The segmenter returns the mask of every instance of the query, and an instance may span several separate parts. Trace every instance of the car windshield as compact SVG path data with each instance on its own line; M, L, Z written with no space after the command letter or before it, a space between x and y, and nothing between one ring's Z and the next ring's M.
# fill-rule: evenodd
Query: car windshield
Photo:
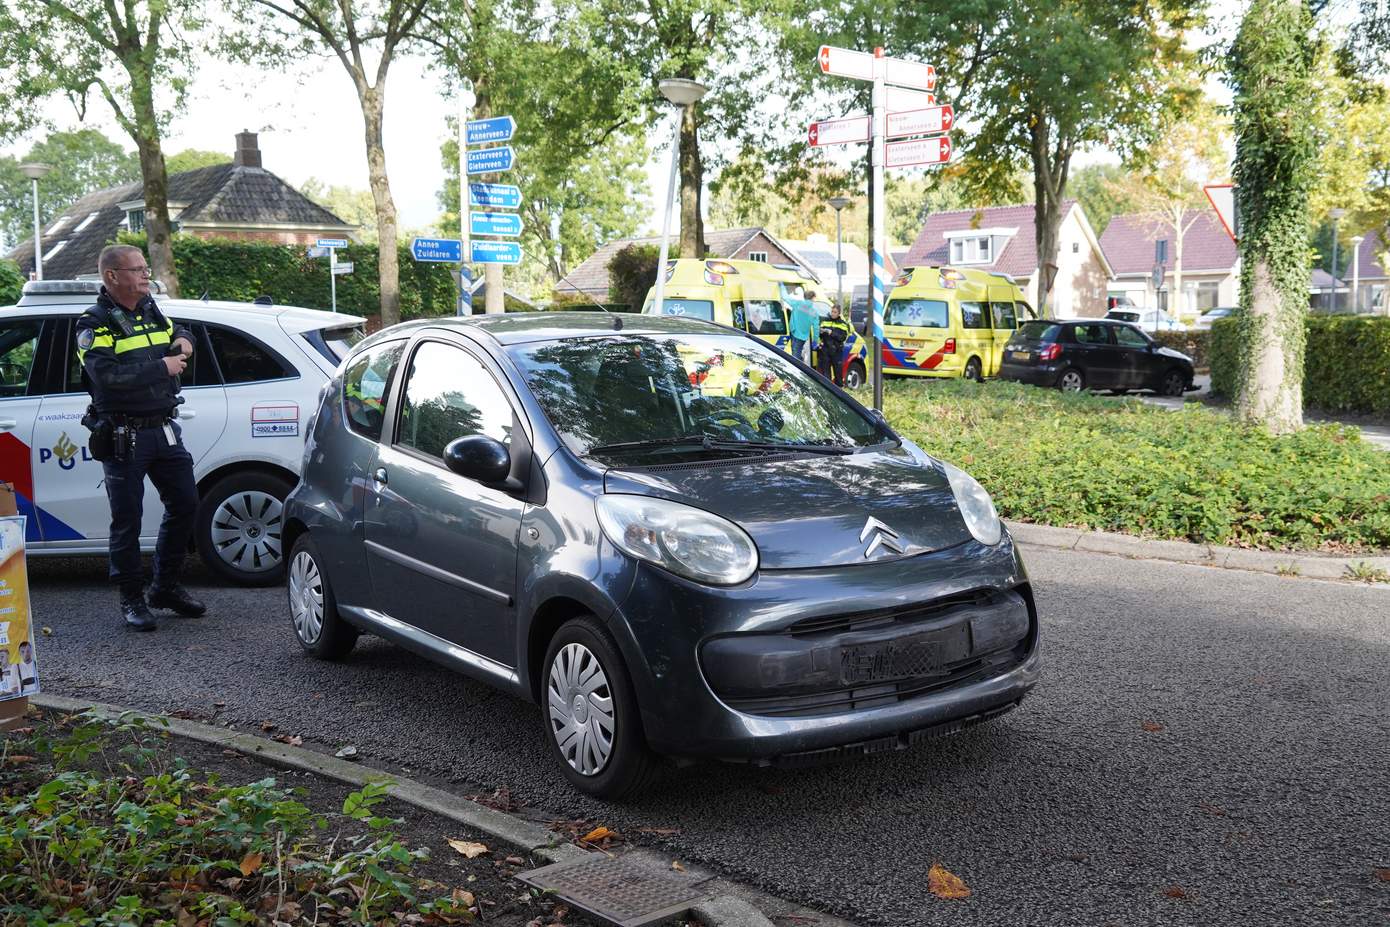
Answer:
M822 453L844 453L894 440L889 432L798 367L785 354L742 336L693 334L676 336L629 335L522 344L508 349L540 405L568 447L577 454L631 466L793 450Z

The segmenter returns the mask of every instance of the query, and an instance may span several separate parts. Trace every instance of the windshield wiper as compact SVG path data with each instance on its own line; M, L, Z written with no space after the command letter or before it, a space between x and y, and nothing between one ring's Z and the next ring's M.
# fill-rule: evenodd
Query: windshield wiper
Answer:
M708 436L678 435L660 438L604 444L591 446L585 454L605 453L682 447L709 448L709 440Z
M715 449L735 449L793 451L831 455L848 455L859 449L851 445L784 442L710 441L708 446Z

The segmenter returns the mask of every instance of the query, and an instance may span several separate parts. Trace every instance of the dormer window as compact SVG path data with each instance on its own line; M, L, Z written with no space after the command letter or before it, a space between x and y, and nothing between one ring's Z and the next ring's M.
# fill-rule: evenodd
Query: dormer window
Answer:
M959 237L952 238L950 244L951 251L950 258L950 264L964 264L991 263L993 259L992 238L987 236Z
M145 211L143 207L136 209L132 209L127 211L127 226L130 232L140 232L145 230Z

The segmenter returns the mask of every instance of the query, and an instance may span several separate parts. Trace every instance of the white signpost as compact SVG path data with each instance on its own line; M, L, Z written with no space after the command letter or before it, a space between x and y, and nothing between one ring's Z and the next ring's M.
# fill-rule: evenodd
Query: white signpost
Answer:
M351 272L352 264L339 265L335 254L339 248L348 248L349 240L342 238L317 238L315 246L306 249L306 254L311 258L327 255L329 259L330 269L330 302L331 310L336 312L336 276L341 273ZM340 266L348 267L347 271L338 270Z
M925 164L941 164L950 160L951 146L948 137L938 136L888 143L886 138L948 131L954 123L954 112L949 106L936 106L934 94L918 92L935 90L937 80L936 69L929 64L885 56L881 47L871 54L823 45L818 50L817 61L822 73L872 82L872 114L815 123L808 127L808 141L813 146L869 141L871 145L871 197L873 221L871 232L871 336L873 356L874 409L882 409L882 348L885 299L889 278L885 261L886 249L884 189L884 168ZM863 131L866 119L868 132Z

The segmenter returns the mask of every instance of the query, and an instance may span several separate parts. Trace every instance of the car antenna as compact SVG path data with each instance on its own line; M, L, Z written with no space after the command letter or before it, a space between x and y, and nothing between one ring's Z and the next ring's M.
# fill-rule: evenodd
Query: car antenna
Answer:
M202 294L200 298L205 303L209 301L209 291L205 290Z

